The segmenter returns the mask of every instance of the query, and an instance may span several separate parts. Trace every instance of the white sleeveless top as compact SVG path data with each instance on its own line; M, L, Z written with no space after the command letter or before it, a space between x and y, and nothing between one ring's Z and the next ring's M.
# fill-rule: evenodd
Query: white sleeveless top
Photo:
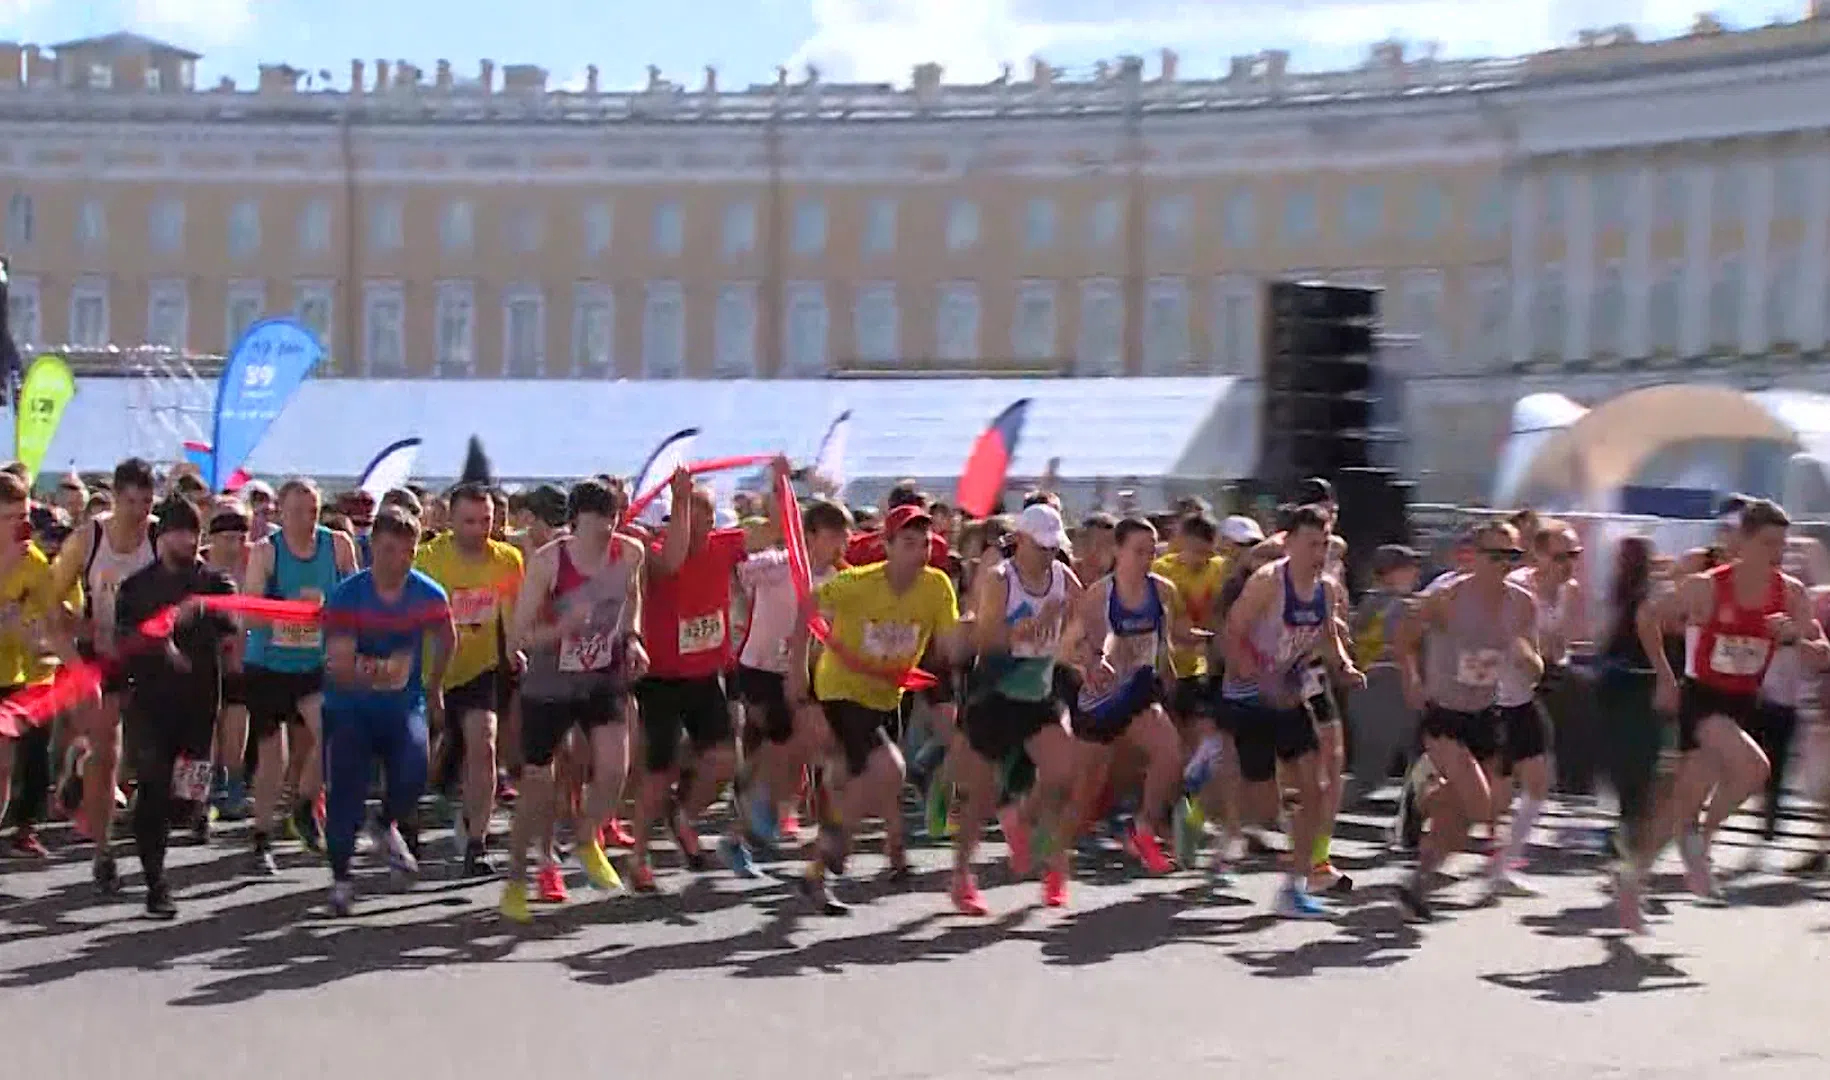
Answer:
M149 533L130 553L121 554L112 547L107 526L112 522L113 514L105 514L94 519L91 549L83 574L84 595L92 625L92 636L98 650L105 654L112 651L115 640L116 596L121 583L128 577L152 563L156 557Z

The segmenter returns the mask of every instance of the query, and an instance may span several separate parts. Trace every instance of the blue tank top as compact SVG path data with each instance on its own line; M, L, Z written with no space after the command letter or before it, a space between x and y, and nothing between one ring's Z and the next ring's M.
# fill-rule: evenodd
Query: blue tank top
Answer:
M327 679L324 694L325 707L384 711L395 714L410 714L424 707L422 671L427 630L450 619L447 591L418 569L409 572L398 597L387 601L375 590L371 570L362 570L335 587L325 603L326 624L331 633L347 633L355 638L358 666L379 685L343 686Z
M1260 679L1276 679L1300 688L1310 667L1308 658L1331 619L1328 594L1321 578L1317 578L1311 596L1305 600L1294 588L1286 559L1276 565L1282 594L1278 612L1267 615L1258 625L1248 628L1248 644L1260 655L1261 671L1255 679L1245 679L1229 668L1223 679L1222 696L1230 700L1253 701L1259 697Z
M278 531L267 539L274 552L272 570L268 577L266 596L271 599L324 601L342 580L336 565L334 535L328 527L320 526L315 530L313 556L308 560L297 558ZM247 664L275 671L303 673L321 669L324 662L323 635L319 626L256 627L249 632Z
M1100 693L1084 686L1079 698L1082 710L1104 718L1127 719L1150 701L1149 690L1155 682L1155 665L1166 643L1167 632L1165 608L1154 579L1147 579L1148 599L1136 609L1126 607L1120 597L1116 581L1108 579L1107 621L1108 631L1105 654L1115 673L1113 684Z

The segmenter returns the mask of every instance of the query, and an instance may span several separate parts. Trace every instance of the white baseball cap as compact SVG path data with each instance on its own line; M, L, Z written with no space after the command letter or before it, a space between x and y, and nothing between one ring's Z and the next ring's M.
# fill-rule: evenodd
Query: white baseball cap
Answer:
M1023 509L1015 524L1015 530L1042 547L1053 550L1062 549L1066 540L1066 529L1059 511L1047 503L1037 503Z
M1228 516L1222 523L1219 530L1222 539L1229 543L1242 546L1259 543L1265 539L1262 529L1256 520L1250 517L1241 515Z

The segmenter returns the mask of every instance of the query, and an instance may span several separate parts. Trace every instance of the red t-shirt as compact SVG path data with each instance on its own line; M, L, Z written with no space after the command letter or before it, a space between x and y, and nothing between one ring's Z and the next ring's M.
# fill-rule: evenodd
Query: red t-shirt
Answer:
M849 539L845 554L845 562L851 566L865 566L886 561L887 557L884 537L880 529L857 534ZM946 571L949 567L950 548L946 540L938 534L929 532L929 565Z
M732 636L730 621L732 571L747 558L746 538L743 529L718 529L709 533L703 545L690 552L677 572L671 575L649 574L645 588L642 621L643 641L649 656L649 670L654 676L679 679L708 678L724 670ZM663 545L659 540L651 546L651 557L658 559Z

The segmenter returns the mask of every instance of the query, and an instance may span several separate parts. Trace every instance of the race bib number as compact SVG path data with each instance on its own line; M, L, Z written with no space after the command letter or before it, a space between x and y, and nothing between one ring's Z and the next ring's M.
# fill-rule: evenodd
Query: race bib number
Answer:
M404 690L411 675L415 657L412 651L405 651L386 656L358 656L357 667L373 689L381 691L397 691Z
M558 660L559 671L574 673L603 671L613 666L615 639L614 634L604 633L569 635L561 639Z
M879 660L894 661L908 660L919 652L920 628L914 624L866 621L861 638L862 650L866 655Z
M487 588L453 590L449 598L449 605L455 626L461 630L481 628L493 621L498 606L495 591Z
M1709 661L1711 669L1720 674L1735 676L1755 676L1760 674L1768 660L1770 644L1766 639L1731 635L1723 635L1715 638Z
M295 649L316 649L322 647L323 639L321 625L315 624L278 623L273 627L272 640L276 646ZM320 590L309 588L301 589L297 598L302 601L322 603L323 595Z
M172 796L178 800L195 803L204 801L209 797L213 772L211 763L206 760L195 760L179 755L174 762L172 776Z
M716 650L724 646L726 625L724 612L720 611L693 618L681 618L678 629L678 654L684 656Z
M1501 655L1500 651L1488 649L1459 652L1457 662L1456 681L1463 685L1475 687L1491 687L1497 685L1499 674Z

